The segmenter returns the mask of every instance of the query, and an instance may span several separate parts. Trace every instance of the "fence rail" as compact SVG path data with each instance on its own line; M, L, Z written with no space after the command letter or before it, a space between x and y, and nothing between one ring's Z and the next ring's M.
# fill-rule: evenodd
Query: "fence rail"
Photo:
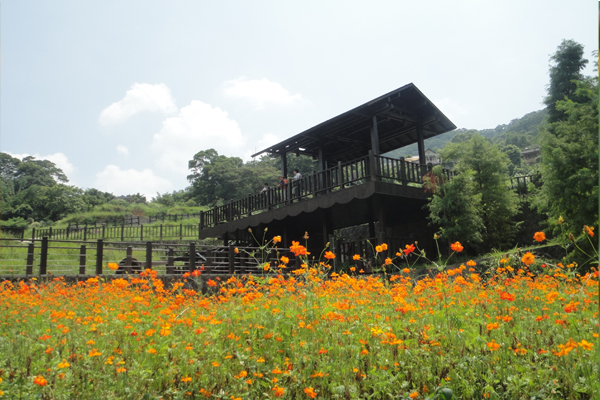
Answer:
M288 248L270 249L263 250L257 247L212 246L193 243L179 245L148 242L131 242L127 243L109 242L99 239L95 241L77 241L51 240L45 237L38 241L30 242L0 238L0 276L21 275L29 276L38 275L92 275L138 273L148 268L167 275L178 274L199 270L205 273L220 273L261 274L270 271L264 271L261 266L266 262L276 265L284 255L295 261L300 269L299 258L295 258ZM119 267L114 270L109 267L109 262L114 267L115 263Z

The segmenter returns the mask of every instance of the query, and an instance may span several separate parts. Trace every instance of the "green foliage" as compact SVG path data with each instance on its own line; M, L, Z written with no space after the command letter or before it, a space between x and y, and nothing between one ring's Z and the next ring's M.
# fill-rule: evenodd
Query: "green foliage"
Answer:
M513 144L508 144L501 148L502 153L506 154L510 162L508 166L508 171L510 176L515 175L515 171L518 171L522 164L521 160L520 151L518 147Z
M483 231L483 223L478 208L481 202L481 196L475 192L472 172L467 171L442 184L435 192L428 205L430 212L430 217L431 223L435 228L440 227L444 230L442 238L449 243L459 241L469 246L475 246L480 244L483 240L481 232ZM437 172L434 168L434 173Z
M570 98L557 102L556 109L566 115L564 119L551 124L543 134L542 141L542 173L544 182L538 204L539 208L548 213L550 225L556 227L559 216L563 217L570 230L575 231L581 229L583 225L598 226L598 183L599 179L598 168L598 77L591 77L576 83L577 90L574 94L575 100Z
M255 193L259 191L265 182L274 185L277 181L278 172L275 166L274 160L266 156L257 161L251 161L244 164L241 158L219 155L213 148L196 153L193 159L189 161L188 166L192 173L186 177L191 183L191 195L199 204L208 205L224 200L237 199L245 196L249 193Z
M458 176L442 185L441 189L444 196L448 186L455 199L444 202L438 201L434 203L435 195L430 204L433 224L438 218L442 228L446 231L454 226L453 218L443 218L444 212L451 216L458 210L459 215L465 215L459 220L464 224L469 224L469 232L465 238L451 237L450 240L461 240L471 243L477 243L479 238L476 233L481 235L478 248L481 252L494 248L504 248L510 245L515 231L514 227L516 223L513 218L517 212L517 194L509 188L508 169L509 161L508 157L481 135L475 134L466 142L458 144L452 143L446 146L441 152L443 160L453 160ZM480 219L482 224L467 221L467 215L477 215ZM468 202L464 206L455 202Z
M549 114L548 123L554 123L567 118L565 111L557 108L557 102L568 98L575 99L577 87L575 81L581 81L584 77L581 72L588 62L583 56L584 52L584 47L580 44L572 40L563 40L558 47L556 53L549 59L555 64L550 67L549 73L550 75L550 83L548 87L548 95L544 100Z

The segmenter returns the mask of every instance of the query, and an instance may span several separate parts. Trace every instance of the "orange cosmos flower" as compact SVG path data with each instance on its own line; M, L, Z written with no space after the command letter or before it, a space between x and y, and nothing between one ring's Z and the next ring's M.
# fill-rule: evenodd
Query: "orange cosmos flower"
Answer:
M285 389L276 385L275 386L272 390L274 392L274 396L277 397L281 397L284 395L285 391Z
M415 391L415 392L412 393L408 396L412 399L414 399L418 397L419 395L419 393Z
M181 382L188 383L192 381L192 378L187 376L185 378L184 376L181 380Z
M207 285L212 287L216 287L217 286L217 282L216 282L211 279L210 278L207 282Z
M270 268L270 263L266 263L263 267L263 269L264 271L268 271Z
M273 243L278 243L282 241L282 240L281 236L276 236L274 237L273 238Z
M71 365L65 360L67 359L63 359L63 362L59 363L58 366L59 369L66 368L67 368Z
M511 294L507 292L502 292L500 296L502 300L513 301L516 299L516 296Z
M535 256L531 253L530 252L526 252L521 261L526 265L528 266L535 262Z
M415 246L412 244L405 246L405 250L404 248L403 251L405 255L409 255L411 253L415 251Z
M379 253L383 251L383 247L380 245L379 245L375 247L376 252Z
M592 350L593 346L593 343L588 342L585 340L580 341L582 342L577 343L579 347L580 347L586 350Z
M108 267L113 271L117 270L119 267L120 266L116 263L108 263Z
M147 353L154 354L156 354L157 351L153 348L152 348L148 350L147 349Z
M239 249L236 247L235 246L234 251L236 254L239 254Z
M595 236L594 235L594 231L593 233L594 228L586 225L584 225L584 233L586 233L591 237Z
M324 256L325 258L330 259L335 259L336 257L334 253L330 251L327 251Z
M97 350L99 349L94 348L93 349L89 351L88 355L89 357L93 357L100 356L102 353Z
M385 265L389 265L393 263L392 262L391 258L386 258L385 261Z
M39 375L34 378L34 384L41 386L46 386L47 384L47 380L42 377L44 376Z
M546 238L544 232L536 232L533 237L537 242L541 242L545 240L546 240Z
M122 367L120 367L116 369L117 374L118 373L122 373L127 371L127 369Z
M353 255L353 260L358 261L356 260L360 260L361 256L357 254Z
M304 246L300 245L299 242L295 241L292 241L292 245L289 250L293 252L295 256L304 255L305 255L309 254Z
M304 389L304 393L311 399L316 397L317 395L317 394L312 387L309 387Z
M472 267L477 265L475 261L471 260L470 259L467 263L467 267L468 266Z
M487 342L487 346L490 351L494 351L498 350L501 346L501 345L497 343L492 339L492 341L488 343Z
M323 354L328 353L326 352L328 351L323 348L321 348L318 352L318 354Z
M405 268L402 270L403 272L408 274L410 271L410 269L406 268Z
M452 244L451 245L451 249L456 252L462 252L464 248L458 241Z

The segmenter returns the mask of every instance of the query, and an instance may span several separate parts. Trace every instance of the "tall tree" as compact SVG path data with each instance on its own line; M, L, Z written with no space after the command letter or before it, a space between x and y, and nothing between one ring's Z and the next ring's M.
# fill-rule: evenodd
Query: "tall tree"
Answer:
M542 133L542 176L544 181L538 206L548 213L550 224L555 226L560 215L572 231L579 231L585 225L598 226L598 183L599 179L598 164L598 129L598 77L589 77L577 82L573 96L556 103L557 110L565 114L566 118L549 125L547 130Z
M554 123L566 118L565 111L556 108L556 103L563 100L567 97L576 100L574 97L577 87L575 81L581 81L584 77L581 71L589 61L583 58L584 52L584 47L580 44L572 40L563 40L554 54L550 58L552 63L549 70L550 78L550 83L548 87L548 95L544 101L548 110L548 123Z

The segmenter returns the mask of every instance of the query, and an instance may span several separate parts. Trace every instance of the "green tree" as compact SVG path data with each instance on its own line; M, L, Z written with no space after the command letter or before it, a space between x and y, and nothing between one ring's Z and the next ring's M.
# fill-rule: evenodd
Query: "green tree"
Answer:
M542 133L542 170L543 184L538 206L548 214L550 224L555 227L559 216L563 217L572 232L580 231L584 224L598 226L598 183L599 179L598 168L598 128L598 77L590 77L576 83L577 88L573 97L556 103L557 110L564 114L565 118L549 125L547 130Z
M431 226L443 229L442 240L448 243L458 241L471 248L477 247L483 242L482 233L484 226L478 209L481 202L481 196L474 191L473 172L466 171L439 186L434 192L428 204L430 215ZM437 171L438 167L434 167L434 174L441 176Z
M45 186L53 186L59 182L64 183L68 182L68 179L62 170L49 160L36 160L34 156L29 156L22 159L22 160L18 165L14 174L15 192L18 193L34 185Z
M508 172L510 176L513 176L516 170L521 167L521 154L519 147L512 144L507 144L501 148L502 153L506 154L510 162L508 166Z
M554 123L566 118L565 111L557 108L556 103L563 100L568 97L576 101L575 96L577 87L575 81L580 81L585 78L581 72L589 61L583 58L584 52L584 47L580 44L572 40L563 40L558 47L556 52L549 59L554 63L550 67L549 71L550 77L550 83L548 87L548 95L544 101L548 110L548 123Z
M509 189L508 167L509 161L508 156L500 151L498 147L492 144L485 138L475 133L467 142L456 144L450 144L441 151L443 160L453 160L459 177L466 174L473 183L472 193L466 193L470 196L474 196L479 199L477 210L482 222L481 236L483 240L479 250L484 251L494 248L499 249L504 248L510 245L515 234L515 229L516 222L513 217L517 214L518 201L516 193Z

